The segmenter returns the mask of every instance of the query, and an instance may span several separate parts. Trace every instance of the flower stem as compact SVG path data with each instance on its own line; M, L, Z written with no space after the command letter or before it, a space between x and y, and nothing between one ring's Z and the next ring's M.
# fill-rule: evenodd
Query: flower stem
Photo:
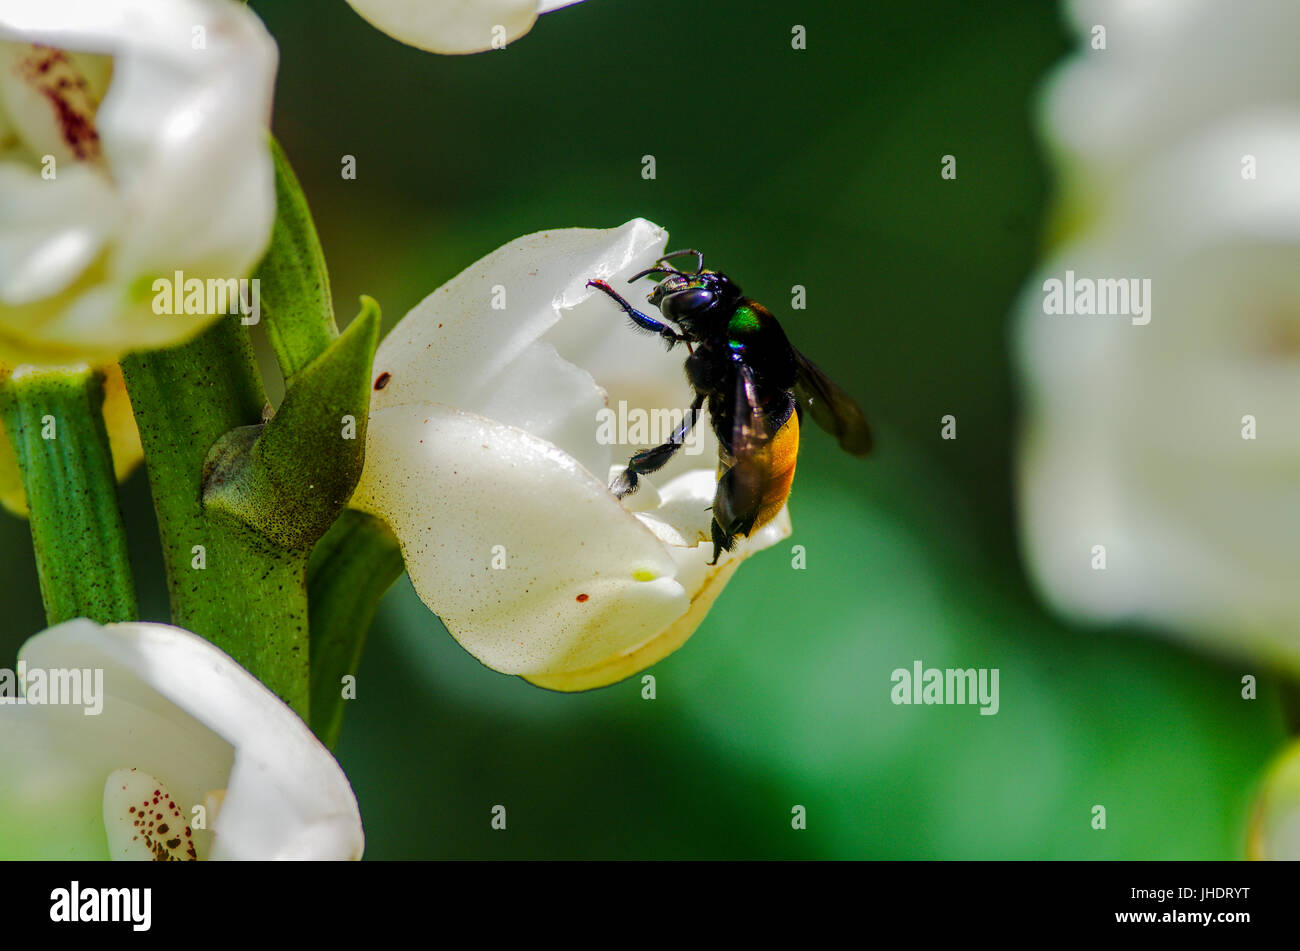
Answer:
M52 625L83 616L104 624L137 619L138 611L109 441L102 412L104 376L98 371L85 367L50 369L24 368L0 382L0 407L23 477L41 591L48 622Z
M256 273L262 291L264 326L290 393L301 387L307 404L323 412L324 407L339 403L334 416L348 412L357 418L357 448L363 450L370 389L370 367L378 340L379 307L363 297L362 311L339 340L325 259L305 195L282 148L271 140L276 177L277 214L271 244ZM310 559L307 584L311 633L311 727L330 749L337 743L346 701L344 678L356 674L367 634L381 598L404 569L396 539L381 521L358 511L345 509L317 542ZM347 457L337 443L334 479L343 481L329 495L343 503L350 496L361 471L362 452ZM350 351L356 372L348 372L342 364L324 380L327 385L322 393L310 378L325 359L338 363ZM340 346L361 331L368 331L369 349L359 352L354 345L341 352ZM291 515L291 506L280 505L280 509L300 525L312 520ZM290 447L289 460L309 452ZM323 438L312 438L309 445L324 446ZM280 412L292 410L289 395ZM360 382L360 392L353 392L348 384ZM228 500L214 496L212 501L223 506ZM325 479L318 475L309 481L322 484Z
M305 583L307 552L282 548L234 519L205 509L202 502L203 480L209 449L232 428L259 424L266 398L247 336L236 320L223 319L188 344L167 350L133 354L122 365L147 462L167 572L173 622L210 640L252 673L306 719L309 712L308 616Z
M341 730L345 704L343 677L356 674L366 637L382 597L405 569L396 537L380 519L354 509L347 509L319 542L311 556L308 575L308 591L312 637L311 706L313 731L332 750Z

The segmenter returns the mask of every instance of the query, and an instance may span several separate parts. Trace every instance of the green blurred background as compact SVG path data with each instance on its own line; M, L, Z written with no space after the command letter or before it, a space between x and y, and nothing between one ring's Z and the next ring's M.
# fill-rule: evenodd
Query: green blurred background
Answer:
M369 27L341 0L253 2L281 47L275 127L314 208L343 320L363 292L379 299L388 324L476 258L522 233L568 226L609 227L642 215L670 229L672 244L698 247L781 316L793 340L862 400L878 431L878 452L866 463L844 456L819 432L806 439L791 505L794 538L746 564L686 648L656 666L657 700L642 700L639 679L580 696L553 695L482 667L455 643L402 579L380 607L338 753L360 799L370 858L1221 858L1240 856L1258 775L1285 736L1274 682L1262 676L1259 701L1240 699L1240 676L1263 671L1183 651L1142 631L1077 630L1046 612L1027 583L1017 552L1012 475L1017 411L1007 312L1039 249L1049 185L1029 121L1036 84L1066 52L1066 34L1053 3L876 4L593 0L542 18L532 32L503 51L446 58L407 48ZM981 717L974 706L893 706L890 672L918 660L931 667L999 667L1001 712ZM0 515L6 615L0 665L43 623L25 523ZM144 611L165 620L165 592L144 474L138 472L124 490ZM956 415L959 439L939 439L940 416ZM807 287L807 311L789 310L791 285ZM957 181L940 179L940 157L957 156ZM493 805L508 807L507 831L489 828ZM790 49L792 24L807 26L807 50ZM791 570L791 544L806 546L807 570ZM356 155L358 179L340 178L342 155ZM790 828L793 805L807 807L807 831ZM1094 804L1107 807L1107 830L1090 827ZM656 156L657 179L641 179L644 154Z

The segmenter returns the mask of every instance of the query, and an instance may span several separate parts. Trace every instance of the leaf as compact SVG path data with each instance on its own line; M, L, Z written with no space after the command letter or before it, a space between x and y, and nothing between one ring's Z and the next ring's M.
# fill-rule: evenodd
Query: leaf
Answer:
M342 694L343 677L356 674L367 635L381 599L405 568L396 536L380 519L354 509L345 510L313 551L308 570L308 591L311 633L311 724L314 732L331 750L339 739L346 702Z
M363 466L373 358L378 342L380 311L374 300L363 296L361 313L330 347L292 378L282 406L268 422L227 432L213 447L204 466L203 499L207 511L224 513L249 526L284 549L307 550L323 536L351 498Z
M261 315L265 320L267 333L283 375L289 380L327 350L338 337L325 259L305 196L281 147L272 138L271 147L274 162L277 211L270 245L255 274L258 281Z

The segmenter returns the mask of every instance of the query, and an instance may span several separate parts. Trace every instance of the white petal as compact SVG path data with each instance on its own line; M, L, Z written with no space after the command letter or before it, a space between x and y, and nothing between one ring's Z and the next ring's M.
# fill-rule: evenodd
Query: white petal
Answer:
M1069 173L1065 185L1091 206L1103 200L1113 182L1209 124L1300 99L1300 72L1295 66L1293 37L1300 33L1300 5L1291 0L1253 0L1244 6L1211 0L1098 0L1070 4L1083 48L1047 82L1041 102L1040 123L1053 147L1061 153ZM1107 49L1095 51L1088 46L1094 25L1106 26Z
M548 689L570 692L592 689L614 683L649 667L680 648L698 627L744 558L757 551L771 546L790 535L791 527L787 509L783 509L776 517L747 540L739 542L736 551L721 558L716 566L708 566L706 561L709 556L703 547L687 552L675 552L677 557L694 560L702 574L699 587L692 589L691 605L687 612L651 639L619 654L615 654L585 669L526 677L530 682Z
M1038 580L1056 605L1088 619L1147 621L1231 648L1300 666L1300 593L1293 576L1300 548L1293 526L1300 523L1300 347L1300 270L1293 265L1300 248L1300 188L1290 171L1300 166L1300 114L1285 113L1216 125L1152 165L1115 192L1110 211L1083 240L1061 249L1024 295L1019 346L1030 392L1031 412L1021 460L1023 534ZM1041 280L1050 274L1062 278L1067 267L1081 277L1138 277L1152 280L1151 323L1136 327L1123 318L1043 316ZM1252 182L1239 176L1240 155L1256 154L1261 176ZM1106 545L1107 570L1092 570L1092 547ZM1258 439L1241 439L1242 416L1258 420Z
M571 5L579 0L439 0L347 0L355 11L380 30L407 44L438 53L471 53L490 49L502 42L510 42L528 32L539 14Z
M716 467L707 469L693 469L663 484L653 507L635 514L665 545L677 568L677 579L693 597L706 586L717 567L708 564L712 557L711 527L712 515L711 509L717 488ZM787 508L783 508L777 516L747 539L737 539L737 547L730 555L724 554L720 561L741 560L786 538L792 532Z
M616 418L628 418L634 412L685 412L694 396L684 371L685 349L679 346L669 351L658 337L636 332L620 309L605 295L582 287L576 294L567 294L563 303L563 318L548 331L544 339L566 361L587 371L606 394L606 405ZM611 261L612 272L596 271L634 307L658 319L658 312L645 299L656 284L647 278L629 285L626 277L652 265L665 249L666 233L646 222L632 222L628 225L648 226L654 230L637 243L632 259L622 267ZM718 445L706 407L682 449L655 477L663 483L698 467L716 467ZM631 454L645 445L621 443L606 447L614 453L613 462L624 465ZM666 438L667 433L658 433L655 442Z
M791 527L785 511L713 567L706 525L716 483L711 470L699 470L664 486L661 506L632 516L598 480L555 447L520 430L434 403L385 410L371 416L367 442L368 467L352 503L385 519L397 532L414 588L460 643L487 666L560 690L585 689L621 679L678 648L693 632L741 559L788 536Z
M8 203L0 212L0 299L12 305L30 304L52 296L71 286L92 264L121 223L122 207L109 182L96 170L72 165L64 169L58 188L44 188L38 172L15 163L0 163L0 194L8 197Z
M43 750L48 766L38 774L45 786L24 779L21 769L0 774L0 801L13 810L39 796L77 789L103 797L106 778L116 769L134 768L163 780L184 814L205 801L212 791L226 789L223 806L212 825L211 858L358 858L364 843L355 798L339 766L296 714L220 650L189 632L159 624L98 625L81 620L59 625L28 641L19 656L31 668L94 668L103 669L104 707L98 716L86 716L81 707L52 705L0 708L0 743L8 753L25 748ZM201 855L207 847L195 829Z
M608 299L584 285L591 278L606 278L625 284L625 276L651 264L664 248L666 232L638 218L616 229L564 229L527 235L489 254L428 296L394 327L381 344L374 364L376 380L388 374L385 385L372 394L372 407L378 410L409 403L443 403L517 427L555 443L593 473L604 474L610 462L610 446L597 444L597 413L605 404L605 393L589 373L561 357L546 337L558 324L596 330L601 337L616 330L631 350L645 355L658 373L683 384L680 354L668 365L652 362L663 348L629 331L625 318ZM504 309L492 307L504 295Z
M209 0L92 0L40 4L0 0L0 38L112 57L112 79L94 117L101 154L96 162L59 162L54 179L42 179L30 156L18 175L11 167L0 180L0 358L12 362L112 361L126 350L177 343L197 333L213 316L154 314L152 281L182 272L185 278L244 278L265 250L275 209L267 130L277 54L274 43L254 14L243 5ZM11 130L39 153L43 135L36 120L25 113L8 117ZM94 167L110 194L90 193L74 167ZM11 148L0 162L16 165L21 157Z
M467 649L488 666L561 690L586 689L615 681L671 652L692 633L740 560L790 533L786 512L713 567L709 512L716 489L716 442L704 420L675 461L620 504L606 489L612 447L596 440L606 391L618 393L634 410L685 410L690 400L681 351L666 355L661 340L634 333L617 305L585 282L603 278L640 308L654 282L626 283L629 276L652 265L664 251L666 233L639 218L615 230L568 229L528 235L490 254L424 300L386 338L377 356L365 472L352 503L384 518L399 536L415 590ZM621 466L633 449L622 445L614 458Z
M645 641L687 611L690 596L674 578L676 567L661 543L609 493L605 485L555 446L517 428L439 404L418 404L373 412L368 429L366 470L352 503L385 519L398 534L414 588L463 645L488 666L507 673L526 674L582 668ZM494 556L504 559L505 568L493 568Z

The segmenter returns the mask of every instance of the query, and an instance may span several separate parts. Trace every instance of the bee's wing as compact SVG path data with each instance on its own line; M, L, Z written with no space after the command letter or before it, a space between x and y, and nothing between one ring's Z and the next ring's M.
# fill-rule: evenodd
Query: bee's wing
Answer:
M734 405L731 433L731 464L720 477L712 511L716 525L728 533L748 535L763 504L772 480L770 457L761 450L770 445L771 435L757 390L752 370L741 361L736 361Z
M798 373L794 389L796 398L822 428L835 437L844 450L856 456L866 455L872 447L872 434L862 411L855 401L804 355L795 349Z
M736 361L735 398L731 439L733 456L739 461L752 458L759 449L769 442L771 434L767 425L752 370L742 362Z

